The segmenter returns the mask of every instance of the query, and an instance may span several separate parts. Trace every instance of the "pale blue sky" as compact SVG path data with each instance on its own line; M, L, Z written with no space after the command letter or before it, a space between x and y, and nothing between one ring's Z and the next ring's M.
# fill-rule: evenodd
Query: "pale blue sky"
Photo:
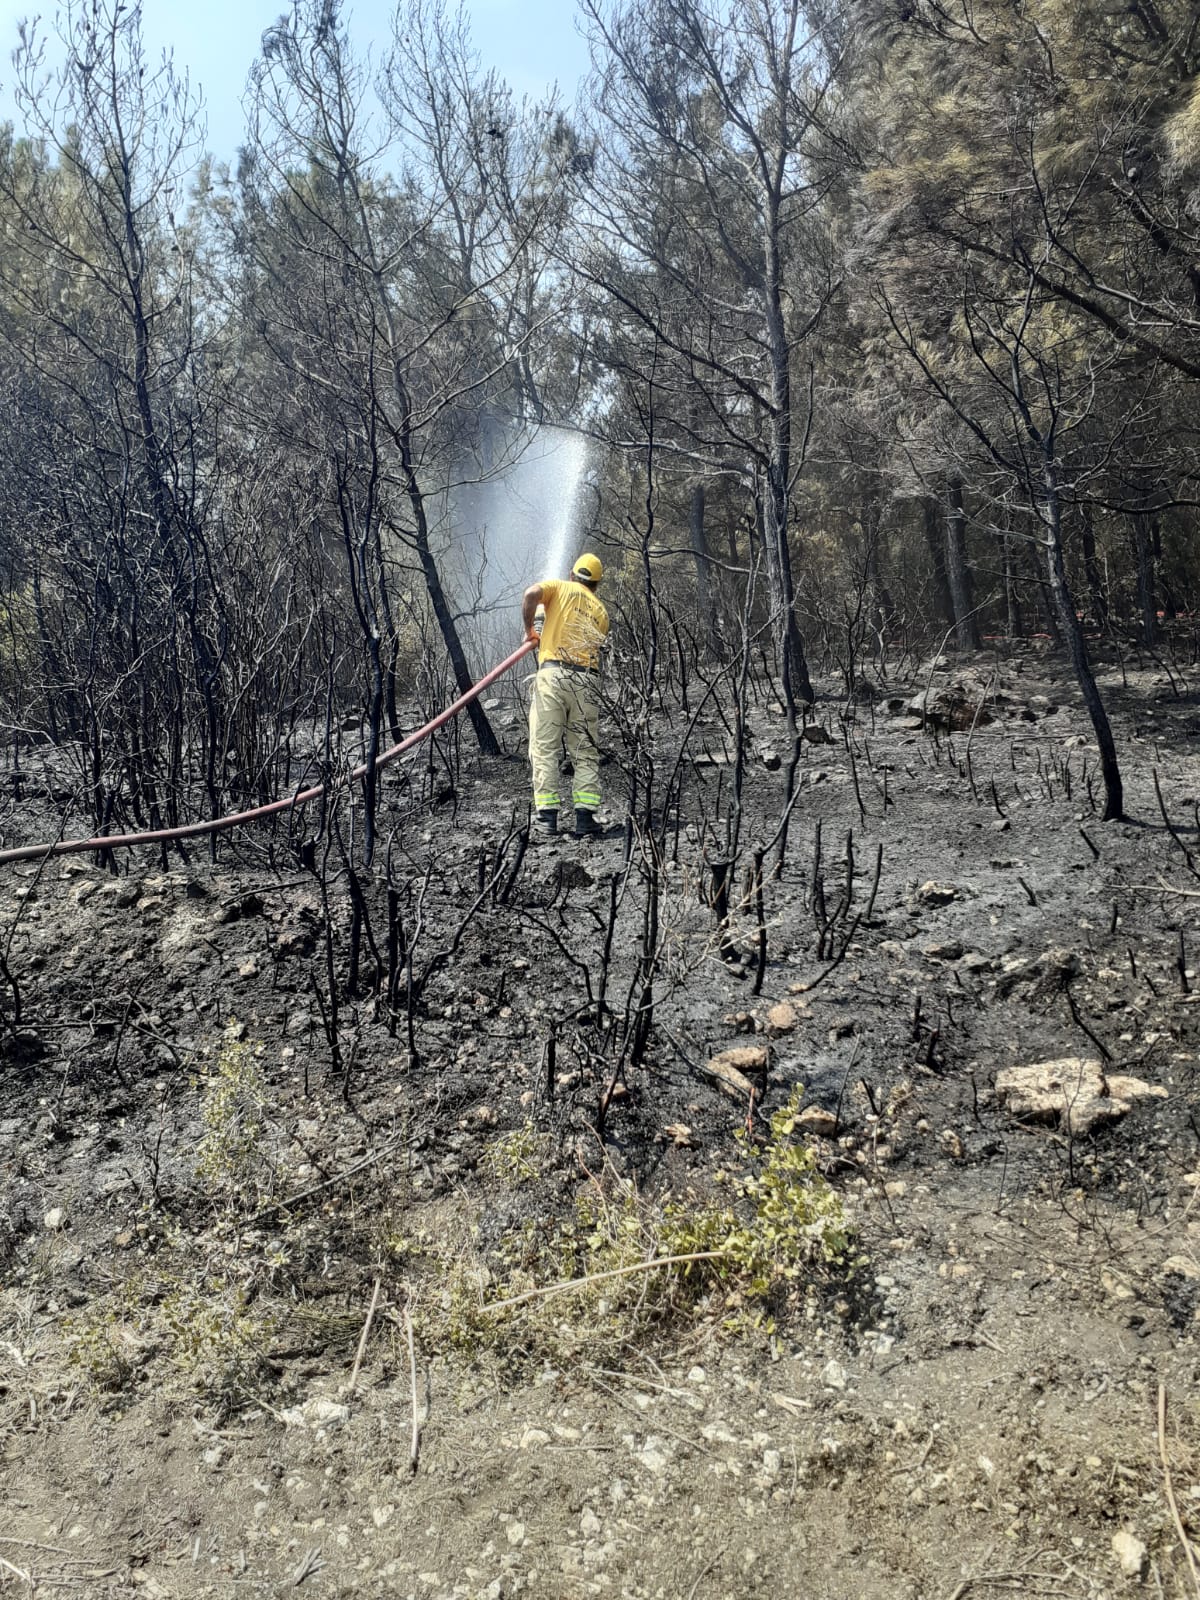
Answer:
M289 6L285 0L143 0L143 32L152 60L171 48L178 68L186 67L205 93L209 148L219 159L232 157L242 136L243 120L239 101L263 31ZM563 99L569 104L588 65L587 48L576 27L574 0L465 0L474 45L484 67L495 67L519 96L541 97L557 81ZM57 4L26 0L0 0L0 120L14 115L9 87L19 19L41 15L51 31ZM377 59L390 39L391 6L387 0L346 0L352 34L360 49L370 48Z

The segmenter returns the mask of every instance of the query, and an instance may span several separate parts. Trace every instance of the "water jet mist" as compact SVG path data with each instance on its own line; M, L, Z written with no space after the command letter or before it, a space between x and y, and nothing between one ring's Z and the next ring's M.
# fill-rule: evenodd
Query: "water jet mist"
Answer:
M518 626L520 598L527 585L547 578L567 576L580 536L582 493L587 474L591 444L582 434L549 427L512 438L504 455L512 463L479 482L461 482L449 492L447 511L448 575L472 645L485 652L512 636Z

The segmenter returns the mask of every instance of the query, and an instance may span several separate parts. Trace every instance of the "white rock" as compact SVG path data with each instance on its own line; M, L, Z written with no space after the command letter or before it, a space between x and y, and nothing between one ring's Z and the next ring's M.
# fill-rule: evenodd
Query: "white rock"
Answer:
M44 1226L47 1231L59 1231L65 1224L65 1210L58 1206L48 1211L44 1216Z
M1099 1061L1075 1057L1055 1059L1000 1071L996 1078L996 1096L1016 1117L1059 1124L1075 1135L1082 1135L1128 1114L1136 1101L1148 1098L1166 1098L1167 1090L1131 1077L1105 1074Z
M670 1463L670 1457L662 1446L662 1441L652 1435L637 1454L639 1463L655 1476L662 1476L666 1471Z
M350 1410L348 1406L323 1397L314 1397L299 1407L292 1407L282 1412L281 1417L287 1426L311 1427L326 1430L342 1428L350 1421Z
M821 1373L821 1381L825 1386L841 1390L846 1388L848 1375L844 1366L835 1359L831 1359L825 1366Z
M808 1106L800 1113L795 1124L806 1132L825 1138L833 1138L837 1135L839 1124L837 1116L824 1108L816 1106Z
M531 1427L527 1427L522 1434L519 1443L520 1449L528 1449L546 1445L550 1442L550 1435L542 1429Z
M303 1408L306 1419L314 1426L324 1428L341 1428L350 1421L350 1408L346 1405L321 1397L307 1401Z
M507 1540L510 1545L515 1547L521 1545L526 1537L526 1529L524 1524L518 1521L511 1521L506 1527L505 1531Z
M1122 1530L1112 1537L1113 1552L1123 1574L1128 1577L1141 1578L1148 1569L1148 1557L1146 1547L1142 1541L1126 1530Z
M597 1515L589 1508L585 1508L580 1519L580 1530L584 1537L595 1537L600 1533L602 1525Z
M701 1430L701 1434L708 1442L717 1443L734 1444L738 1442L736 1436L732 1433L721 1423L716 1422L705 1425Z

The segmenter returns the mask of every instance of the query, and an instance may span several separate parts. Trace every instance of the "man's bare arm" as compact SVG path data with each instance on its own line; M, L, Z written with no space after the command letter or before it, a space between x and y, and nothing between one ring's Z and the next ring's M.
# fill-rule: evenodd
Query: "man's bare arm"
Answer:
M534 629L534 624L536 609L543 601L543 589L541 584L534 584L525 590L523 598L522 611L522 622L526 639L534 639L538 637Z

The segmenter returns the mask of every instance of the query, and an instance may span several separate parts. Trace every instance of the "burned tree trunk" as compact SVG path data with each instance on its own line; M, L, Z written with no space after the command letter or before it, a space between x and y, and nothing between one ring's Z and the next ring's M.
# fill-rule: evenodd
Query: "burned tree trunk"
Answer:
M1090 509L1086 506L1082 508L1081 525L1081 536L1084 570L1091 606L1097 623L1102 628L1106 626L1108 618L1108 605L1099 567L1095 537L1095 531Z
M1136 570L1137 601L1141 619L1142 642L1148 650L1157 646L1158 636L1154 559L1150 521L1146 514L1139 512L1132 517L1132 525Z
M1033 434L1043 453L1042 502L1041 511L1045 534L1044 549L1049 590L1054 600L1060 626L1067 643L1076 677L1096 738L1106 797L1103 820L1120 820L1124 817L1123 786L1111 725L1092 670L1084 635L1066 573L1063 551L1060 494L1057 465L1043 437Z
M1006 535L1003 540L1003 571L1006 607L1006 617L1007 633L1010 638L1020 638L1023 632L1023 622L1021 601L1017 581L1011 539Z
M692 487L689 506L689 540L696 573L698 621L705 630L709 644L714 654L723 654L719 614L715 600L711 559L708 552L705 528L706 496L703 482L698 480Z
M938 616L948 627L954 624L955 616L946 563L946 547L938 525L939 519L937 502L930 497L922 502L924 534L931 558L934 599Z
M952 600L956 644L959 648L977 651L981 648L981 640L966 549L965 530L966 517L964 511L961 479L951 479L948 485L948 512L946 522L946 568Z

